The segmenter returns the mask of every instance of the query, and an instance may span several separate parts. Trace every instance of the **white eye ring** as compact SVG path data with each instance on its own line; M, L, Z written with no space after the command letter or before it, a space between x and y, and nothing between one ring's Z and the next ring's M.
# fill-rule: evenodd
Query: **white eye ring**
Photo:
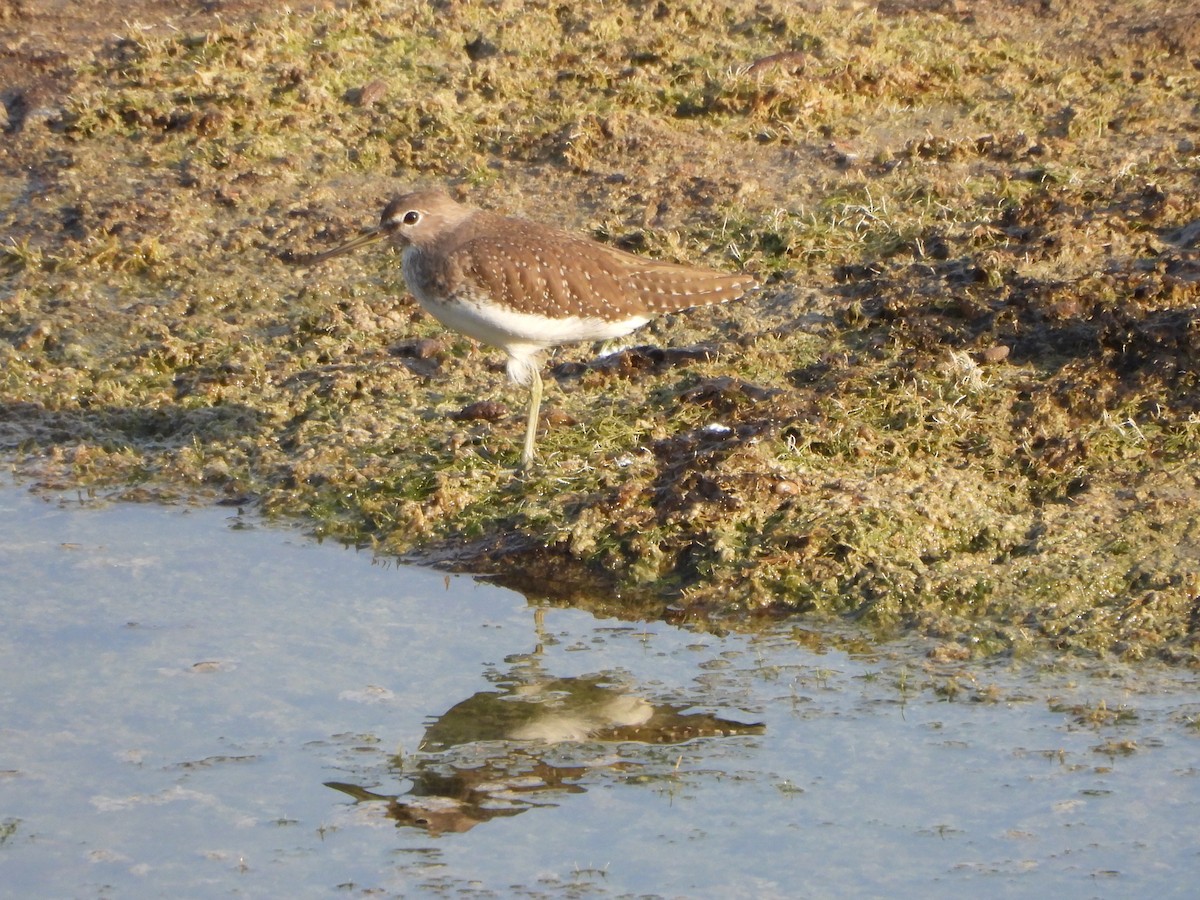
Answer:
M414 225L420 220L421 214L416 210L409 210L404 215L402 219L402 223L409 226Z

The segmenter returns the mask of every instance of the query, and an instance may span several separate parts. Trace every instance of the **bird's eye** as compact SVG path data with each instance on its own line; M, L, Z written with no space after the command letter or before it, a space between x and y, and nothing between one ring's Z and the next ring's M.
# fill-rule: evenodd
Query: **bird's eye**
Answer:
M405 213L402 220L405 225L415 225L421 217L419 212L415 210L410 210Z

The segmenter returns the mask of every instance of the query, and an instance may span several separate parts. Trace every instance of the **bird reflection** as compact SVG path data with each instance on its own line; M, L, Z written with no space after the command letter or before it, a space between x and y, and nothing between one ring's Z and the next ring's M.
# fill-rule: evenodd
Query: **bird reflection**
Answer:
M513 816L542 805L555 805L548 797L555 793L581 793L586 789L574 783L587 774L588 767L549 764L527 748L511 747L505 752L481 759L475 767L463 762L457 764L437 758L421 758L411 771L402 772L411 780L411 788L403 795L380 794L352 784L327 781L327 786L343 792L360 802L373 801L387 803L387 814L400 827L415 827L434 835L465 832L488 820Z
M517 815L538 806L553 805L559 795L584 792L583 779L643 768L630 753L624 760L607 751L582 766L576 761L587 754L567 752L566 747L583 743L673 745L699 738L763 733L763 724L742 722L682 705L647 700L615 672L557 679L542 672L539 652L511 658L509 671L491 675L495 689L482 691L454 705L427 727L416 755L392 758L392 774L408 780L409 788L400 795L381 794L357 785L333 781L326 784L362 802L383 802L398 826L415 827L433 834L464 832L490 819Z

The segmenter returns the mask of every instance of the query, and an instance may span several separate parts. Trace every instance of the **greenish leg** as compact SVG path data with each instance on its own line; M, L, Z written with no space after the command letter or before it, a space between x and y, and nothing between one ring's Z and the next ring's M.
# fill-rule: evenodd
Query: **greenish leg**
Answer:
M539 371L535 368L530 370L533 374L530 383L530 402L524 446L521 463L521 468L526 469L531 466L535 456L535 445L542 391L542 382Z

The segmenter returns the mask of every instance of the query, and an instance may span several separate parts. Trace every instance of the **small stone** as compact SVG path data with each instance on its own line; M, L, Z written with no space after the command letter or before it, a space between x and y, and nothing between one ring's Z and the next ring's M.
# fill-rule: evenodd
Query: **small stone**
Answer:
M413 358L425 360L434 358L442 354L445 348L443 342L432 338L423 338L401 341L393 346L390 351L394 356Z
M450 414L450 418L456 421L483 421L494 422L504 418L508 415L508 408L505 404L495 401L478 401Z
M358 97L357 102L360 107L369 107L378 103L386 99L388 92L388 86L387 82L381 79L376 79L363 86L360 90Z

